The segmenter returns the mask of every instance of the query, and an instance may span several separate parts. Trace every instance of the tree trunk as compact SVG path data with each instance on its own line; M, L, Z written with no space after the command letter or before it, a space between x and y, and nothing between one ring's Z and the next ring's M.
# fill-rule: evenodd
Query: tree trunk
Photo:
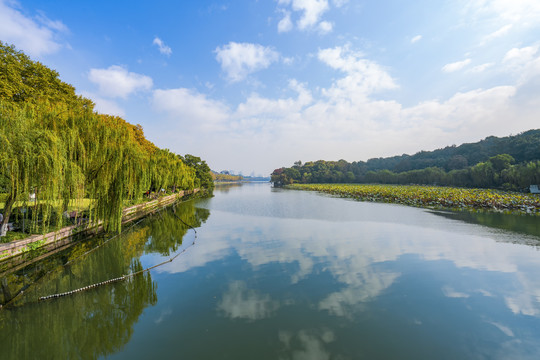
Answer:
M10 193L5 203L3 215L3 220L0 226L0 237L6 236L9 219L12 211L12 207L15 202L16 196L16 194L14 194Z

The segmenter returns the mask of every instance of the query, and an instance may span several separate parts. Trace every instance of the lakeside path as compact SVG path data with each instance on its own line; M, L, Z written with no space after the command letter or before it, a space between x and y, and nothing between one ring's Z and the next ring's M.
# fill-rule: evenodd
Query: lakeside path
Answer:
M540 196L533 194L524 194L488 189L459 188L430 186L409 185L345 184L294 184L285 186L289 189L318 191L346 198L351 198L363 201L370 201L402 204L411 206L431 208L470 209L480 209L489 211L522 213L540 216Z

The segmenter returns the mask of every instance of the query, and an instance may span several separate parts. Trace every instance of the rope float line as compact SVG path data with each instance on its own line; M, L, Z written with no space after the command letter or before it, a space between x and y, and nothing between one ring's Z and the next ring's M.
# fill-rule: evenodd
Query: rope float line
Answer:
M133 223L126 229L122 230L122 232L111 237L95 247L89 250L75 258L68 261L62 265L64 267L75 261L79 259L100 248L112 240L126 233L140 223L148 218L146 216ZM161 215L162 210L166 209L168 207L166 206L151 212L150 215L155 215L153 214L158 213ZM192 228L196 234L196 230L189 225L184 222L180 219L184 224ZM184 202L185 201L179 200L181 201L176 201L173 205Z
M80 292L88 290L104 285L125 280L134 276L148 272L153 269L173 261L180 255L184 253L191 247L195 245L195 241L193 241L192 244L187 247L173 257L163 262L145 269L138 271L134 273L111 279L98 283L97 283L80 288L70 291L62 293L54 294L38 298L38 301L42 301L57 298L71 295ZM197 237L197 232L194 227L186 223L179 217L174 213L173 213L179 220L187 226L194 230L195 234L195 240ZM119 234L110 238L106 242L91 250L82 255L81 257L94 250L102 246L107 242L119 235ZM139 222L135 223L132 227L139 223L141 220ZM67 265L68 263L64 264Z
M73 259L66 262L63 266L66 266L75 261L85 256L103 246L115 238L120 236L124 234L130 230L143 221L146 220L147 216L145 216L133 223L126 229L123 230L119 233L106 240L100 244L77 257ZM156 213L162 213L160 212L168 207L167 205L156 210L150 212L149 215L153 215ZM177 199L177 201L173 203L173 205L184 202L182 200L178 201ZM188 226L190 225L185 224Z
M97 283L80 288L70 291L62 293L54 294L38 298L38 301L42 301L57 298L71 295L80 292L88 290L104 285L125 280L132 277L148 272L153 269L173 261L180 255L184 253L191 247L195 245L195 240L193 243L184 249L173 257L163 262L145 269L138 271L134 273L111 279L98 283Z
M124 234L145 219L143 218L136 222L131 224L131 226L125 229L120 233L113 236L105 241L99 245L89 250L73 259L68 261L61 265L62 268L92 252L101 247L113 239L120 236ZM6 306L14 302L19 296L23 295L26 289L44 278L49 275L55 272L57 270L56 269L50 270L41 276L32 283L24 287L14 296L7 302L3 305L0 305L0 310L4 306Z

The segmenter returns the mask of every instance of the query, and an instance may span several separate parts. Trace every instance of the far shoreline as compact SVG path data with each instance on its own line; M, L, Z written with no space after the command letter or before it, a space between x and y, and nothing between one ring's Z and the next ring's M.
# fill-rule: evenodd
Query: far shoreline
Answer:
M480 210L492 212L530 215L535 216L540 216L540 196L533 194L524 194L492 189L461 188L420 185L392 185L370 184L290 184L283 187L287 189L323 192L344 198L350 198L360 201L364 201L401 204L409 206L433 209L464 210Z

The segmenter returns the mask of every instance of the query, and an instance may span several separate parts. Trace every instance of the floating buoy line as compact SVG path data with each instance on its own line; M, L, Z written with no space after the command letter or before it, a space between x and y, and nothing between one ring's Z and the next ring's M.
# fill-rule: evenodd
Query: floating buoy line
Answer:
M163 262L145 269L129 274L119 277L111 279L80 288L70 291L62 293L54 294L38 298L39 302L40 301L52 299L71 295L80 292L88 290L104 285L125 280L132 277L139 275L158 267L171 262L175 260L178 256L186 252L190 247L195 245L195 241L193 241L192 244L185 248L180 252L173 257Z
M191 247L195 245L195 241L197 238L197 232L195 228L181 219L174 211L173 215L185 225L194 231L195 237L192 243L174 256L165 261L142 270L129 274L90 285L66 292L39 297L37 301L43 301L68 296L84 291L96 288L100 286L122 281L131 278L149 271L160 266L164 265L173 261L179 256L187 251ZM112 240L124 234L147 218L145 217L131 225L131 226L120 233L113 236L101 243L97 246L89 250L77 257L64 263L61 267L64 267L104 246L106 244ZM27 286L14 296L7 303L0 307L0 309L8 305L18 298L29 287ZM35 283L56 270L50 270L33 283ZM161 211L168 207L165 207L151 213L153 214L158 213L161 215ZM174 206L183 201L178 201L172 205Z
M179 256L187 251L191 247L195 245L195 241L197 237L197 232L195 228L189 224L185 223L173 210L173 215L184 224L193 230L195 234L195 239L189 246L185 248L174 256L163 262L133 273L124 275L119 277L93 284L70 291L41 297L37 301L41 301L58 298L71 295L80 292L88 290L116 282L123 281L129 278L142 274L160 266L164 265L173 261ZM84 256L102 246L114 238L121 234L117 234L95 248L92 249L83 254L79 257L77 259ZM134 227L136 225L141 222L144 218L133 224L130 228ZM157 211L160 213L162 209ZM68 261L64 266L68 264Z

